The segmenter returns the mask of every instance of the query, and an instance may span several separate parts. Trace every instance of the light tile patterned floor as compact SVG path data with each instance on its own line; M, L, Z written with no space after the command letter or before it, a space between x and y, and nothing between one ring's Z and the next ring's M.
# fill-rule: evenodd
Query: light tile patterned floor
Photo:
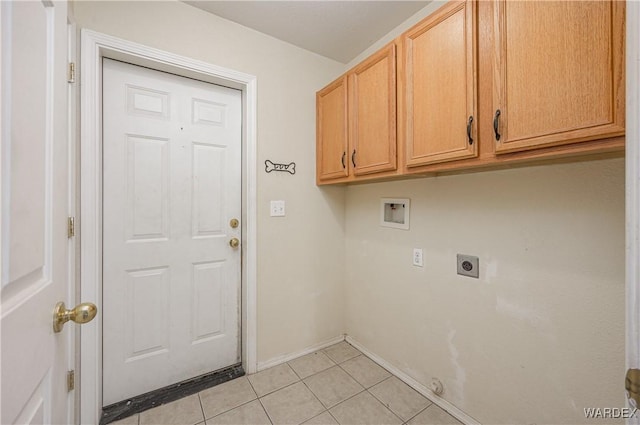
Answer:
M248 424L254 425L289 424L360 424L364 425L385 424L407 424L412 425L461 424L457 420L361 353L345 341L325 349L293 360L249 376L245 376L201 392L113 423L115 425L179 425Z

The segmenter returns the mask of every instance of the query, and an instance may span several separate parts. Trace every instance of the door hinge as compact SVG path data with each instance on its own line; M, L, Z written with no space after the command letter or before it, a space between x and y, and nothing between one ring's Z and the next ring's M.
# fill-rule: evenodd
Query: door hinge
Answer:
M74 237L75 235L75 218L73 217L68 217L68 238Z
M68 392L74 390L75 386L75 372L74 370L70 370L67 374L67 388Z
M68 68L68 83L75 83L76 71L74 62L70 62Z

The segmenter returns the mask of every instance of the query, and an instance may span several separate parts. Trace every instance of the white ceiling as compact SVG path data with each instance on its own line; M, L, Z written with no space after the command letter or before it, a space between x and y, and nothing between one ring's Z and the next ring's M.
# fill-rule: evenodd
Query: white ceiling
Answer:
M209 1L184 1L193 6L303 48L343 63L347 63L368 47L402 22L427 5L431 1L374 1L362 0L340 1L329 0L319 1L308 0L288 1Z

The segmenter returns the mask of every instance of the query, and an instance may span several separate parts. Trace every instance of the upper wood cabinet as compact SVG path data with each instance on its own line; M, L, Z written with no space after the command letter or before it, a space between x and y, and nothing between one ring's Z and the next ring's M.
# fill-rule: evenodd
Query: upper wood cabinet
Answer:
M361 175L397 169L396 158L396 55L395 44L391 44L360 64L352 71L348 73L350 115L349 119L351 154L351 163L354 175Z
M495 152L506 153L624 135L624 43L625 1L497 1L494 5L494 79L493 100Z
M477 156L477 110L476 31L476 1L450 2L403 35L406 83L404 88L406 137L406 166L413 167Z
M623 155L625 143L625 0L577 1L460 0L448 2L386 46L317 93L317 184L332 184L368 181L528 164L545 160Z
M318 182L326 180L330 180L347 177L349 172L347 159L348 143L347 86L347 77L343 76L316 94L316 156L317 178Z
M316 94L317 120L317 183L328 182L352 181L358 176L377 173L392 172L397 169L396 114L396 44L393 42L376 53Z

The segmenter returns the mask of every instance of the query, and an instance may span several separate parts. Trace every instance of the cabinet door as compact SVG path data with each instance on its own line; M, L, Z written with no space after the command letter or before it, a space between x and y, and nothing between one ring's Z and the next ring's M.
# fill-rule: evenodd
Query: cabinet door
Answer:
M396 55L395 44L391 44L355 68L349 77L350 132L351 142L351 163L354 175L360 175L396 169Z
M624 134L624 1L497 1L494 5L494 114L494 134L497 141L496 152L510 152L616 136Z
M406 104L406 135L407 151L406 165L410 167L455 160L477 156L476 93L476 24L475 1L451 2L404 35L406 82L405 92Z
M348 144L347 109L347 77L344 76L317 93L316 98L317 124L317 153L317 180L328 180L346 177L349 171L347 157Z

